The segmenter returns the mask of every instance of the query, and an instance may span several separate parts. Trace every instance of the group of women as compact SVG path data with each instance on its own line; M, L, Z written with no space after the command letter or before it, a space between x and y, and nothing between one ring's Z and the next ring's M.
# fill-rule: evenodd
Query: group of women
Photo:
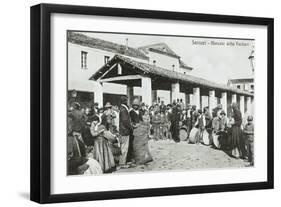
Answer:
M196 120L193 125L191 120L189 123L191 127L185 127L190 129L190 131L186 130L188 134L186 139L191 143L201 143L205 145L209 145L215 148L224 150L226 152L230 155L236 158L246 158L246 149L245 138L243 134L242 125L242 116L237 104L233 103L231 106L232 111L230 116L231 117L227 118L226 114L220 105L214 109L212 115L209 113L208 108L204 108L204 111L199 110L191 112L191 118Z

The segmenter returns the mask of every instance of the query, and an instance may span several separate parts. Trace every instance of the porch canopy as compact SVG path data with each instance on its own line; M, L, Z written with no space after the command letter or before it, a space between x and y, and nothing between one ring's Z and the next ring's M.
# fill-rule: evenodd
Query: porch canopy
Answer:
M179 89L180 91L188 94L193 93L193 88L200 88L200 94L209 96L209 91L215 91L217 97L220 97L222 92L229 92L229 94L236 94L251 97L255 96L252 93L238 89L233 88L226 85L216 83L200 78L194 76L181 73L173 71L143 62L137 61L134 59L122 56L123 55L115 55L108 63L104 65L95 73L90 77L90 80L98 81L102 83L107 82L122 84L132 87L136 86L138 87L142 87L142 78L151 78L151 90L172 90L173 83L179 83Z

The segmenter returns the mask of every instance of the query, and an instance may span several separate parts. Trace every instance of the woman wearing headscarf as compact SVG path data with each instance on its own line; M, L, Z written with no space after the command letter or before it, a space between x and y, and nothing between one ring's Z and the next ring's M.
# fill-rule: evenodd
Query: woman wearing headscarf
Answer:
M244 154L243 156L243 133L241 128L242 120L242 116L237 104L236 103L232 103L231 108L232 106L233 116L233 121L231 129L231 134L229 140L229 144L230 154L234 157L238 158L241 157L243 158Z

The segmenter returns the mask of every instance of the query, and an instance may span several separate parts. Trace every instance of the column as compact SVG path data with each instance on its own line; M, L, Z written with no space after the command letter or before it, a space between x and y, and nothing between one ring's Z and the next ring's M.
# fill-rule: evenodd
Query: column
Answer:
M237 103L237 98L236 94L232 94L231 104L232 103Z
M189 104L192 105L193 105L193 94L189 94Z
M133 86L127 86L127 89L128 103L130 107L133 101L134 94L133 93Z
M175 99L175 101L179 98L181 97L179 97L180 91L180 84L178 83L172 83L171 86L171 104Z
M152 89L151 78L147 77L143 77L141 78L141 82L142 98L142 102L145 102L143 103L150 105L148 106L152 105Z
M252 96L251 99L251 115L254 115L255 107L254 100L254 96Z
M103 87L102 83L98 82L95 82L98 84L95 84L94 95L94 100L97 104L98 103L99 108L100 107L103 107Z
M243 119L245 113L245 109L244 105L245 107L244 96L241 95L239 101L239 106L241 113Z
M197 88L193 88L193 105L195 105L197 109L200 109L201 108L200 103L200 89L198 86Z
M190 102L189 95L188 93L185 93L185 105L186 107L189 103Z
M227 114L227 92L222 92L221 95L221 101L222 107L226 114Z
M251 101L251 97L246 97L246 106L247 110L246 111L247 115L253 114L252 113L252 108L251 104L252 106Z
M213 90L209 91L209 111L212 112L215 107L216 107L216 105L215 100L216 102L215 97L215 92L216 91Z

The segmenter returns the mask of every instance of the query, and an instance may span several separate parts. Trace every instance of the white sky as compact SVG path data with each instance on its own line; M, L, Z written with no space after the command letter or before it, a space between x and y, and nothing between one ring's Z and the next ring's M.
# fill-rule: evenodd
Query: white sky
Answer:
M196 76L219 83L227 84L227 79L252 77L252 69L248 58L254 46L254 41L248 40L223 39L209 38L180 37L147 35L125 34L98 33L84 33L86 35L102 39L120 44L126 44L126 38L128 38L128 45L131 47L138 47L161 42L165 42L175 53L179 55L186 64L194 68L190 74ZM224 42L225 46L219 45L196 45L192 44L192 40L199 41L207 41L207 43L211 43L211 41ZM227 46L226 43L230 41L234 43L238 42L247 44L247 46Z

